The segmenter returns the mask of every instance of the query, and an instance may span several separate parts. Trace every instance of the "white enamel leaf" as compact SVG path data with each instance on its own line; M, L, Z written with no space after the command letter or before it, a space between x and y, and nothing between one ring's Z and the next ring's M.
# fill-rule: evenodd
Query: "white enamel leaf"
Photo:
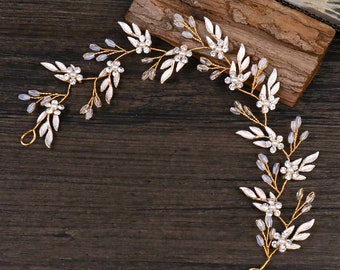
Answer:
M244 81L245 81L250 77L251 73L251 71L248 71L248 72L244 74L243 82Z
M319 152L315 152L315 153L308 156L302 161L302 164L306 164L314 162L318 157L319 156Z
M181 61L177 63L176 68L176 72L178 72L182 69L185 64L186 63L184 63Z
M303 158L298 158L300 159L297 159L290 163L293 165L297 166L301 163L302 159Z
M276 196L271 192L269 193L270 197L270 198L275 199L276 199Z
M297 235L308 230L313 227L314 223L315 223L315 219L313 219L300 225L297 229L295 235Z
M240 72L244 71L249 65L250 61L250 57L249 56L247 57L243 60L241 65L240 68Z
M257 127L253 126L250 126L249 129L258 136L265 136L265 135L261 129Z
M260 96L264 97L265 99L267 96L267 92L266 94L267 90L266 92L266 86L264 85L263 84L260 92Z
M212 39L208 36L206 36L206 39L209 46L211 48L215 46L215 44Z
M37 123L41 122L42 121L45 119L47 115L46 111L43 111L39 116L37 119Z
M113 80L115 88L117 88L120 80L120 74L118 71L115 76L114 75Z
M306 165L300 168L299 167L299 172L311 172L315 167L315 165L311 164L307 165Z
M55 131L58 131L59 127L60 119L59 121L59 116L57 115L53 115L53 119L52 121L53 127Z
M266 141L254 141L253 144L263 148L268 148L267 143L266 145Z
M292 180L293 178L293 180L302 181L306 179L307 178L303 175L299 175L297 176L293 176Z
M285 236L287 239L292 233L294 231L295 225L291 226L282 232L282 235L286 235Z
M44 122L46 123L43 123L39 129L39 136L42 137L46 134L49 124L49 122Z
M247 139L251 139L251 140L256 138L256 136L252 133L248 131L244 130L239 130L241 131L237 131L236 134L241 136L242 137Z
M292 243L294 244L292 244L288 246L287 245L287 249L294 250L299 249L302 247L300 245L296 244Z
M239 63L241 63L245 55L245 48L243 44L241 44L237 55L237 60L239 64L240 66L241 64Z
M124 22L119 21L118 23L121 27L124 32L130 35L133 34L132 30L130 26Z
M240 187L240 188L244 194L248 197L252 199L257 199L257 197L255 193L250 189L246 187Z
M132 26L134 33L138 36L140 36L142 34L140 29L137 24L133 23L132 22Z
M228 50L229 40L227 35L224 39L223 46L224 49L225 47L228 52Z
M49 149L51 146L51 144L53 140L53 133L51 128L48 128L48 131L45 137L45 144Z
M230 68L229 74L230 73L235 72L236 74L236 65L234 61L232 61Z
M61 62L59 61L55 61L56 66L62 71L65 72L63 71L67 71L67 67Z
M215 35L217 39L221 39L222 35L222 33L221 29L219 25L215 25Z
M290 240L298 241L302 241L307 239L310 235L310 233L303 233L296 235L295 233L294 237Z
M150 40L151 42L151 36L149 31L147 29L145 32L145 36L146 40Z
M172 49L168 51L165 53L165 56L168 56L176 54L175 51L175 49Z
M57 67L54 65L50 63L46 62L41 62L40 64L43 66L47 69L53 72L59 71Z
M254 187L256 193L261 199L266 200L266 195L264 191L260 188L256 187Z
M130 42L134 47L138 47L139 41L136 39L132 37L128 37L128 39Z
M275 95L277 93L280 88L280 82L276 82L272 88L271 89L271 95Z
M102 92L106 90L110 83L110 78L107 78L103 80L100 87L100 91Z
M105 95L105 99L108 104L110 104L110 102L113 96L113 87L111 86L109 86L107 90Z
M276 133L270 128L271 127L265 126L266 131L269 136L271 136L276 137Z
M169 68L162 74L160 82L161 82L162 85L166 80L170 78L173 72L174 66L174 64L172 64L170 68Z
M206 29L207 29L208 33L213 34L214 34L213 31L214 33L214 28L212 22L206 17L204 17Z
M266 209L264 205L263 204L254 202L253 205L258 209L263 212L266 212Z
M99 73L98 77L100 78L105 76L109 73L105 70L107 69L105 68Z
M167 59L167 60L163 62L160 68L161 70L165 69L169 67L174 63L174 59Z
M277 76L277 70L274 68L271 74L268 79L267 86L268 86L268 90L272 88L273 84L276 82Z
M66 81L64 75L60 74L55 74L54 76L58 79L64 82L68 81L67 80Z

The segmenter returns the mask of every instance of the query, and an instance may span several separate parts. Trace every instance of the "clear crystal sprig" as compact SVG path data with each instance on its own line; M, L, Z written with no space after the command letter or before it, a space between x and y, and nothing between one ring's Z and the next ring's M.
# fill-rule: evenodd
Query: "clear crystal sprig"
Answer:
M81 69L72 65L68 67L57 60L54 64L45 62L41 64L53 73L56 78L68 84L66 94L51 93L35 90L29 90L27 94L20 94L18 99L31 101L27 108L27 113L33 113L38 106L43 108L33 128L23 134L20 142L25 146L31 145L36 139L38 128L40 137L45 136L45 145L50 148L53 140L53 132L59 129L59 117L64 108L63 102L69 97L72 88L75 84L91 80L93 85L89 101L80 108L80 113L88 120L94 116L94 108L102 107L101 93L103 93L105 101L109 104L124 72L121 62L123 58L133 53L146 55L152 53L157 55L141 58L142 62L151 66L141 75L143 80L156 78L157 72L161 71L160 82L164 83L176 72L182 70L194 53L198 51L208 51L211 58L201 57L196 69L201 72L210 72L210 79L214 80L222 76L229 90L243 93L251 97L259 111L254 113L248 106L236 101L230 110L233 114L241 116L252 122L248 129L237 131L236 133L261 148L268 151L271 156L281 155L285 160L283 164L277 161L270 161L266 154L259 152L256 164L262 174L260 178L267 190L256 186L252 188L240 187L241 192L253 201L253 206L263 214L262 218L257 219L255 223L259 231L256 237L256 242L262 249L266 258L260 267L249 268L253 270L264 270L277 252L282 253L291 250L299 249L301 245L296 243L306 240L310 235L309 231L315 223L314 218L297 226L299 218L311 210L315 196L315 192L310 192L305 197L303 188L298 189L296 196L296 207L292 213L282 214L285 209L282 201L287 185L296 181L304 181L308 178L304 174L310 172L316 167L314 163L319 155L318 151L305 157L293 158L300 146L309 136L308 131L300 132L302 121L299 115L290 123L290 130L286 139L280 135L269 125L268 114L276 109L279 99L276 95L280 88L280 84L277 80L277 72L275 68L269 71L267 59L262 58L257 62L251 63L250 56L247 56L245 46L241 43L234 57L230 52L228 36L223 36L222 30L219 25L214 25L210 19L204 17L205 33L199 33L195 19L191 16L187 18L175 13L174 18L174 25L181 30L184 38L196 41L197 46L190 47L184 43L180 46L168 50L152 47L152 39L148 29L143 32L134 22L130 25L124 22L118 22L133 48L127 50L110 39L105 39L105 48L93 43L89 45L90 51L83 55L84 60L106 61L106 64L97 76L84 78L81 74ZM26 141L28 135L32 136L31 141ZM219 60L218 65L214 59Z

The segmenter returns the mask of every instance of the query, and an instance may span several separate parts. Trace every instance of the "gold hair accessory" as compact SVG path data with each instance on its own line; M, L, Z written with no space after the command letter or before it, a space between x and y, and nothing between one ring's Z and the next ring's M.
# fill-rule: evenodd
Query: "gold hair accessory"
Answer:
M82 55L85 60L95 59L99 62L115 57L107 61L105 67L100 71L98 76L85 78L81 74L81 69L73 65L67 66L57 60L54 64L45 62L41 63L44 67L54 73L55 78L67 83L66 94L42 92L37 90L29 90L27 94L20 94L19 99L32 101L27 108L27 113L32 113L38 105L44 108L38 117L35 126L21 136L21 144L25 146L31 145L37 139L37 129L40 137L45 137L45 145L50 148L54 137L53 133L59 130L59 117L64 109L63 104L70 95L73 86L84 81L92 81L93 85L89 101L81 107L80 112L88 120L92 118L94 113L94 107L100 108L102 104L100 93L105 93L105 101L109 104L113 96L114 88L118 87L123 69L120 60L124 57L133 53L140 54L148 54L154 51L158 56L146 57L141 60L144 64L153 64L142 75L143 80L154 79L158 69L162 72L159 82L163 83L170 78L173 73L181 70L195 51L204 50L209 52L211 57L219 60L224 64L217 64L207 58L201 57L197 69L202 72L212 71L209 78L213 81L224 74L224 81L228 86L229 90L242 92L254 99L262 117L256 116L249 107L236 101L230 110L233 114L243 116L252 123L248 130L240 130L235 133L246 139L252 140L254 145L269 150L270 154L280 153L285 160L283 164L276 162L270 162L266 154L260 153L256 162L257 167L262 171L262 179L269 189L268 194L261 188L240 187L241 191L252 200L254 207L264 213L264 217L256 220L256 225L260 233L256 237L257 244L261 247L265 255L265 260L261 266L250 270L261 270L265 268L277 252L283 253L289 250L298 249L302 246L296 243L306 240L310 235L308 231L314 224L314 218L297 226L296 221L311 209L316 193L310 192L305 198L303 187L296 192L296 206L293 213L282 215L284 208L282 200L287 183L306 180L304 173L312 171L315 167L314 163L320 153L318 151L303 158L291 159L308 135L308 131L300 132L302 120L298 115L290 124L290 132L285 143L283 136L277 134L268 124L268 115L270 111L275 109L280 98L274 96L279 90L281 84L277 80L277 69L272 69L267 79L264 71L268 65L267 60L263 57L256 63L250 63L250 57L246 55L245 45L241 44L235 57L230 57L229 53L230 49L228 37L223 37L221 29L218 25L214 25L208 18L204 18L207 34L203 40L197 29L195 19L191 16L185 19L180 14L174 14L174 25L183 29L182 36L199 42L200 46L191 48L184 44L169 50L165 50L152 47L152 40L148 29L143 33L136 24L129 25L124 22L118 22L134 48L128 50L118 45L110 39L105 40L107 47L103 48L95 44L89 46L91 51ZM27 136L33 137L27 142ZM246 83L251 86L245 88Z

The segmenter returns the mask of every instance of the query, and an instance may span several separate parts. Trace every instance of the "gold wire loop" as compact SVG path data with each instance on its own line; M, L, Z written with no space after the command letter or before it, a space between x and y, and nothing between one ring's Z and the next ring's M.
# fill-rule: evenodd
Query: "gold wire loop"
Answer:
M33 127L35 128L29 130L22 135L20 139L21 144L24 146L28 146L34 143L37 137L36 131L36 127ZM29 136L30 133L33 133L32 138L29 142L25 142L25 138L28 136Z

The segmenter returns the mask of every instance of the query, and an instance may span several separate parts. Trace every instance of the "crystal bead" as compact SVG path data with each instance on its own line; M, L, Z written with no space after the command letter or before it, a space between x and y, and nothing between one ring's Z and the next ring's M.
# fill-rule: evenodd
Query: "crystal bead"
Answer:
M231 82L231 78L230 77L226 77L224 81L226 84L230 84Z
M139 54L141 54L143 50L141 47L137 47L136 49L136 53Z
M90 50L98 52L96 51L100 51L101 48L96 44L90 44L89 46Z
M29 104L26 110L28 113L32 113L35 109L36 108L36 104L37 103L33 102Z
M95 54L93 53L86 53L84 54L83 55L83 59L86 60L90 60L94 58L95 56Z
M97 62L103 61L107 59L107 55L105 54L101 54L96 57L96 61L99 61Z
M19 94L18 97L19 99L24 101L29 100L30 100L31 97L29 95L25 94Z
M114 48L116 45L114 41L110 39L105 39L106 46L107 45L110 47Z

